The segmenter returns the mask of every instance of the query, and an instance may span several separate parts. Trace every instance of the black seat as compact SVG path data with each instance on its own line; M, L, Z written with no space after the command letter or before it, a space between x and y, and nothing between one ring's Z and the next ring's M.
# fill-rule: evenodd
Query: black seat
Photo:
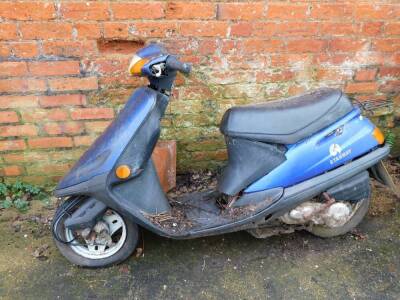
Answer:
M289 98L256 105L234 107L227 110L223 117L220 128L222 133L228 136L273 143L284 144L290 144L295 143L334 123L335 121L349 113L353 107L347 96L337 89L322 88L310 93L299 96Z

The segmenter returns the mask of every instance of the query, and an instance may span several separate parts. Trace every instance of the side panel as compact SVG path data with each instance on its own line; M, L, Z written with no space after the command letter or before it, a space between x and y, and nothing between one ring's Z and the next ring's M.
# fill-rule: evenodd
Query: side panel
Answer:
M356 109L332 125L321 131L311 137L292 145L288 145L289 150L286 153L287 160L265 176L248 187L245 192L252 192L279 187L289 187L296 184L333 169L366 153L379 145L373 137L371 133L375 127L369 120L361 116L359 109Z
M223 193L229 195L235 195L241 191L254 181L262 177L285 161L285 154L286 148L274 144L270 144L238 138L225 137L228 151L228 164L224 170L218 184L218 190Z
M132 95L119 115L100 137L98 138L79 160L70 171L60 182L56 189L63 189L68 187L88 180L103 173L109 172L133 136L141 125L146 120L155 105L158 93L148 88L138 88Z

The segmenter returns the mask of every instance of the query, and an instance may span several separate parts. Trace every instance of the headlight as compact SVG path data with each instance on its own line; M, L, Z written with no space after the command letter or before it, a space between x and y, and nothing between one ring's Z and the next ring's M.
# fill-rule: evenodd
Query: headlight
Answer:
M128 71L129 71L130 74L134 75L139 76L142 74L141 70L144 65L148 62L148 59L145 59L140 57L136 55L135 54L131 60Z

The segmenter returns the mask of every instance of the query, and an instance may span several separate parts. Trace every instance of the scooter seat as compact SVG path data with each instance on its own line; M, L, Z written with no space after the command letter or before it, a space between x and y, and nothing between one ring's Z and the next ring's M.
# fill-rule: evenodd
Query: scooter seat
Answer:
M347 96L337 89L324 88L303 95L260 104L244 106L233 107L226 111L222 119L220 129L223 134L227 136L272 143L285 144L293 144L334 123L335 121L349 113L354 108Z

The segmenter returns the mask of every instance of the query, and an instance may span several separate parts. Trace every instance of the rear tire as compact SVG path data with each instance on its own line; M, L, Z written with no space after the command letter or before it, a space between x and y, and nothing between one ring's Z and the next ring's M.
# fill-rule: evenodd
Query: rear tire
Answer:
M351 219L347 221L344 225L337 227L329 227L322 225L314 225L306 229L309 232L316 236L323 238L328 238L342 235L350 231L356 227L363 219L367 213L370 205L371 197L370 197L360 200L360 205L355 212Z
M134 223L127 218L121 215L119 215L122 219L124 223L124 230L126 230L126 237L124 241L122 246L113 254L107 257L103 258L89 258L81 255L74 249L70 242L70 244L63 243L54 238L54 240L57 247L65 258L73 264L84 267L91 268L95 268L106 267L121 263L129 257L133 252L135 250L139 240L139 230L138 225ZM66 233L66 229L64 223L67 217L65 214L59 221L57 228L57 235L64 240L68 240ZM59 214L57 210L56 215Z

